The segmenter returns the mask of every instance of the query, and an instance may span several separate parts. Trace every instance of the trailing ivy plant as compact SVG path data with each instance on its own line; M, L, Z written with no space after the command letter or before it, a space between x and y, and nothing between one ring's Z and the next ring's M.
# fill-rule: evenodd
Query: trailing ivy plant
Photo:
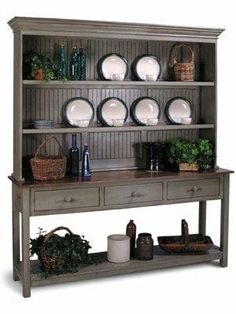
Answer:
M72 234L66 233L64 237L57 234L52 234L45 242L45 236L43 233L42 229L40 227L38 235L35 239L30 239L30 252L32 257L35 253L37 255L42 266L43 275L46 277L50 274L61 274L71 272L78 272L82 265L86 265L98 262L98 260L94 260L88 255L88 251L91 247L86 239L82 236L76 234ZM56 257L60 259L55 268L51 269L44 267L43 257L50 258Z

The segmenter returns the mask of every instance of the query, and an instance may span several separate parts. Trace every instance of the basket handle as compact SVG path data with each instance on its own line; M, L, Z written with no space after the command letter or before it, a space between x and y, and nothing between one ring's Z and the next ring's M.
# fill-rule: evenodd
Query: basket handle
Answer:
M185 219L182 219L181 223L182 227L182 235L184 244L187 245L189 244L189 235L188 224Z
M37 159L39 153L42 147L46 145L46 143L53 139L58 143L61 154L61 156L63 156L62 151L62 146L60 142L58 140L54 135L50 135L52 136L48 136L38 147L35 154L34 158Z
M48 233L47 234L44 239L44 242L48 241L51 236L57 231L64 230L68 231L68 233L72 235L73 234L71 230L69 228L61 226L59 226L52 230Z
M177 60L177 49L179 49L183 47L187 48L191 53L191 61L190 59L189 63L193 63L194 61L194 53L193 49L189 46L185 44L177 44L173 46L170 53L169 66L172 67L177 63L178 63Z

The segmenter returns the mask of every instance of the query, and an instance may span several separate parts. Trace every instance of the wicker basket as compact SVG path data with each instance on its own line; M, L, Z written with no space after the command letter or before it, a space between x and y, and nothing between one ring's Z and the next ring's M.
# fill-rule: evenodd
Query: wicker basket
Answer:
M205 252L214 246L213 242L209 236L207 236L200 234L195 234L189 235L187 222L183 219L182 222L182 235L180 236L158 237L158 242L160 246L160 248L170 253L179 253L200 252Z
M46 234L39 253L38 258L41 264L43 269L49 271L47 272L52 272L56 269L64 262L63 259L59 256L54 256L48 257L46 254L45 249L45 245L46 243L56 231L65 230L69 232L67 233L73 234L70 229L66 227L61 226L54 229L48 233Z
M195 162L191 164L187 163L180 163L179 166L179 171L197 171L199 170L199 166L197 162Z
M61 179L65 176L66 166L66 158L62 153L62 147L60 143L55 136L50 136L44 141L40 144L36 152L34 157L30 160L32 171L34 179L42 181L53 180ZM60 149L59 150L59 155L56 156L52 155L40 156L39 153L40 149L44 146L45 146L48 141L52 140L53 138L58 144Z
M194 53L191 47L185 44L177 44L179 45L174 45L171 50L170 54L169 67L173 67L175 80L178 81L194 81L195 72L194 57ZM182 48L185 48L191 52L191 60L187 62L178 62L177 57L178 50Z

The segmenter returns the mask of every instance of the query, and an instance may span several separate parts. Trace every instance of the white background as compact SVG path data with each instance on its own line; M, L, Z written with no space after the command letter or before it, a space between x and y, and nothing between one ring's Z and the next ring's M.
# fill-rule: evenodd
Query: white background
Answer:
M0 176L0 201L0 245L1 249L0 264L0 313L5 308L6 313L16 310L20 313L101 313L132 313L197 313L216 312L235 313L235 287L236 263L235 242L236 234L235 211L235 180L233 175L231 181L229 267L224 269L214 265L198 265L146 273L46 287L32 289L32 297L26 300L21 297L20 284L12 281L11 272L11 185L7 177L12 172L12 136L13 38L12 32L7 24L8 20L15 16L50 17L152 23L190 26L226 28L218 42L218 100L219 104L218 123L218 164L222 167L234 170L235 158L235 77L236 73L235 60L236 21L232 1L167 1L148 0L144 1L78 1L31 1L23 0L19 1L7 0L0 3L0 32L1 36L0 55L0 78L1 82L0 119ZM113 211L99 213L62 215L37 218L32 219L32 236L34 236L39 225L48 231L59 225L66 225L77 233L84 234L91 242L94 251L106 250L106 238L107 234L124 232L128 220L134 218L139 231L151 231L156 242L157 235L178 234L180 230L180 219L186 218L190 226L190 232L197 232L197 204L193 204ZM215 242L219 243L219 202L209 202L207 232Z

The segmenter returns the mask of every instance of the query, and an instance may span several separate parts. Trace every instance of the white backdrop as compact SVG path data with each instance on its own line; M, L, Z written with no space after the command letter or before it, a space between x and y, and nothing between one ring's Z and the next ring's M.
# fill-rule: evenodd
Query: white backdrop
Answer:
M19 1L9 0L0 4L0 32L1 36L0 55L0 78L1 82L0 121L0 159L0 198L1 202L0 213L0 233L1 247L0 270L0 312L4 308L7 313L14 310L27 313L63 313L70 312L91 313L95 312L112 313L125 313L133 311L137 313L185 313L216 312L235 313L235 288L236 262L235 243L236 233L235 210L235 180L233 175L231 181L229 267L224 269L217 266L205 264L139 274L46 287L34 288L30 299L22 299L20 285L12 281L11 272L11 185L7 177L12 172L12 135L13 37L7 21L15 16L51 17L130 22L137 22L191 26L220 27L227 29L219 39L218 50L218 100L219 104L218 125L218 164L223 168L234 169L235 159L235 141L233 128L235 124L235 54L236 24L232 2L199 0L194 4L190 1L165 1L147 0L142 2L134 1L123 1L112 2L108 0L92 1L78 1L70 0L58 2L46 0L36 1L23 0ZM111 233L124 232L128 219L134 219L138 228L138 232L145 231L151 232L156 242L157 235L180 233L180 219L185 218L189 223L191 232L197 232L197 204L192 204L112 211L33 218L31 232L34 237L39 225L48 231L59 225L66 225L77 233L84 234L90 241L94 251L106 250L106 236ZM219 243L219 202L209 202L207 232L215 242Z

